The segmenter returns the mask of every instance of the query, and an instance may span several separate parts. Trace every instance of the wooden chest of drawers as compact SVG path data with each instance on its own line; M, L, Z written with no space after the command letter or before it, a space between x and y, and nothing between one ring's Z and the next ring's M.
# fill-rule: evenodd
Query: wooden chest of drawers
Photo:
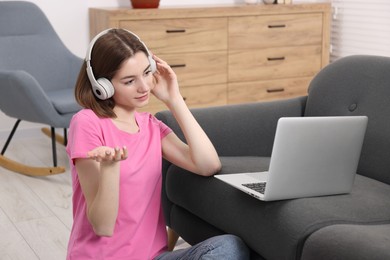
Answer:
M92 37L102 30L111 27L125 28L139 35L151 51L167 61L177 74L183 96L190 107L199 107L259 101L290 97L305 94L309 83L313 76L329 62L330 5L326 3L316 4L269 5L240 5L184 8L135 9L127 8L90 8L90 36ZM166 108L158 100L152 98L147 110L153 113Z

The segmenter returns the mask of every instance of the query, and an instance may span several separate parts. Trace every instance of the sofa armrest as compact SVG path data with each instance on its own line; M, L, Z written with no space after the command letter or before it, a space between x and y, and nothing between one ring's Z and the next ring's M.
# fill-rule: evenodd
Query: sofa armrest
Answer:
M193 109L191 111L214 145L220 157L221 156L256 156L269 157L271 154L277 121L281 117L302 116L304 112L307 96L289 99L267 102L262 102L245 104ZM173 204L168 198L166 192L166 184L167 172L171 165L169 161L163 160L162 171L163 184L162 189L162 201L165 219L168 226L171 227L170 219L170 215ZM175 119L170 111L157 112L156 117L167 125L185 142L183 134Z
M306 97L299 97L291 99L245 104L193 109L191 111L214 145L217 151L220 156L270 156L272 149L277 120L281 117L303 116L306 101ZM168 111L157 112L156 117L166 124L184 141L184 137L173 115Z

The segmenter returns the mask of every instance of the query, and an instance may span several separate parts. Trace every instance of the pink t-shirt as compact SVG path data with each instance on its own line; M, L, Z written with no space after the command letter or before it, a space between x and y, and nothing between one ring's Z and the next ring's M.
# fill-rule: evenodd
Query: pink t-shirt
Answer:
M136 113L135 117L139 127L139 133L132 134L119 130L114 124L110 118L98 118L92 110L84 109L77 113L72 119L69 130L68 144L66 149L70 160L73 188L73 216L74 220L69 242L67 260L100 259L109 260L119 260L123 259L130 260L137 259L141 260L152 259L166 249L167 245L166 229L161 204L161 198L162 178L161 173L162 161L161 140L172 131L169 127L148 113ZM120 163L120 185L119 210L113 237L100 237L95 234L86 216L86 202L82 192L73 159L78 158L86 158L87 152L99 146L121 147L126 146L128 150L128 158Z

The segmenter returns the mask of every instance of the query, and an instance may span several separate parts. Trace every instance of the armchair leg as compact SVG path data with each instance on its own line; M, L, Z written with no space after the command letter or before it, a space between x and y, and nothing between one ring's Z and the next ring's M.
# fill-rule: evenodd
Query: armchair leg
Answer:
M7 139L5 144L1 152L0 159L0 166L9 170L15 172L30 176L44 176L58 174L66 172L64 167L34 167L22 164L12 160L4 156L4 154L7 149L9 144L12 139L15 132L18 126L21 121L22 120L18 119L15 124L10 134ZM53 140L55 140L54 137ZM56 165L56 160L55 163Z
M55 138L56 142L62 145L66 145L67 143L67 137L66 128L64 128L64 136L58 135L60 134L55 133ZM47 136L51 138L52 138L51 129L50 129L46 127L45 128L41 128L41 131Z
M3 148L1 152L1 155L4 155L5 152L8 147L8 146L10 142L13 137L14 133L15 133L17 128L21 121L20 119L17 119L16 123L15 123L13 128L11 132L6 141L5 146L4 144Z
M67 128L64 128L64 136L62 136L56 133L54 127L51 127L49 131L49 128L42 128L41 130L45 135L49 136L52 140L52 145L53 163L54 167L58 166L57 165L57 159L56 146L56 142L57 142L65 146L67 145Z
M54 127L51 127L51 132L52 146L52 150L53 162L53 166L56 167L57 165L57 157L56 146L55 129Z
M67 128L62 129L64 130L64 140L63 145L66 146L68 142L67 132Z

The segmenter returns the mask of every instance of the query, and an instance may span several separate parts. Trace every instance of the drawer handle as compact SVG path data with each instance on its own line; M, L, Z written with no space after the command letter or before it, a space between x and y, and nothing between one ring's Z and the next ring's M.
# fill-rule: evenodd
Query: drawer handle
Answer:
M172 68L177 68L186 67L186 64L174 64L172 65L168 65Z
M282 92L285 90L282 86L281 88L267 89L267 93L271 93Z
M267 59L268 61L272 61L285 60L285 57L268 57Z
M275 28L284 28L287 26L284 24L281 24L277 25L268 25L268 28L272 29Z
M184 29L175 29L171 30L166 30L166 33L184 33L187 31Z

